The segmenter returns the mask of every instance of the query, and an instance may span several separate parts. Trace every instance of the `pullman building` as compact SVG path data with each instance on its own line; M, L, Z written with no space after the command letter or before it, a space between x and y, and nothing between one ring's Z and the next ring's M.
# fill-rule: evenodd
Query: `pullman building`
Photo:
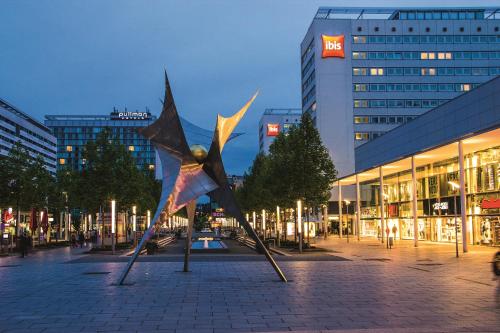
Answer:
M302 111L310 113L324 143L328 148L341 177L355 172L355 148L364 144L432 109L440 106L500 74L500 17L499 8L344 8L319 8L301 44L302 106ZM335 193L333 200L337 201Z
M83 151L84 147L88 141L95 141L98 134L106 128L109 128L113 137L117 138L121 144L125 145L135 159L138 167L142 169L149 169L154 170L156 163L156 154L154 148L148 140L140 135L137 130L152 123L157 118L148 112L130 111L119 111L115 109L110 115L45 115L45 125L50 128L57 139L57 169L68 168L75 170L81 170L86 162L83 156Z

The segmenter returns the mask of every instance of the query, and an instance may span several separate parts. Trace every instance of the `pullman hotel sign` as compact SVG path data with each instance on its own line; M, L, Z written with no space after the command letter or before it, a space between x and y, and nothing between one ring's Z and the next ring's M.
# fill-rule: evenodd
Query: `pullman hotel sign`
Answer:
M111 121L112 120L147 120L151 119L151 114L148 112L128 111L119 112L121 111L115 111L110 114Z

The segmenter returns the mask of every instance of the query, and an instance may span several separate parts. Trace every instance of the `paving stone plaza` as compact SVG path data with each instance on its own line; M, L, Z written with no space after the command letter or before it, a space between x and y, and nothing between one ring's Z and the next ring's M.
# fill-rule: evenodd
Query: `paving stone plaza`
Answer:
M350 242L333 238L316 244L330 251L276 258L290 281L286 284L278 281L275 272L262 256L250 253L192 255L191 273L182 273L182 258L176 253L166 253L154 256L142 256L132 270L125 286L113 286L127 258L109 255L87 254L85 249L56 249L35 252L26 258L0 257L0 332L157 332L222 332L307 331L368 332L500 332L500 299L499 282L493 279L490 262L495 251L488 248L473 248L471 252L456 260L453 246L422 244L417 250L408 243L397 244L391 251L375 241Z

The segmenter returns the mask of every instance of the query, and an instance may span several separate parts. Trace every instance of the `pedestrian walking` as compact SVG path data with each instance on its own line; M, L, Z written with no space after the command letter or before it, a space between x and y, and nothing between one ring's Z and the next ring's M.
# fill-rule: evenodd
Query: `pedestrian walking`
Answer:
M71 237L71 247L73 248L77 247L76 241L76 237L75 234L72 234Z

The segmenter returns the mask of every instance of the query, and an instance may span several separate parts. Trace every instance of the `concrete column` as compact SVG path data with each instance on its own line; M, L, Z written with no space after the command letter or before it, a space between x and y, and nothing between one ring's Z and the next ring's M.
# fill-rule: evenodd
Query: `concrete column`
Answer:
M414 228L414 246L418 248L418 225L417 206L418 202L417 197L417 186L416 173L415 156L411 156L412 178L412 212Z
M356 227L357 239L359 242L360 238L360 233L361 207L359 179L359 177L357 173L356 175Z
M385 209L384 201L384 197L383 174L382 167L379 167L379 179L380 185L379 194L380 200L381 230L381 242L384 243L385 233L385 220L384 207Z
M341 184L339 180L338 183L338 199L339 217L339 237L342 238L342 225L343 227L342 218L342 197Z
M466 215L466 200L465 177L464 163L463 148L463 142L461 139L458 144L459 173L460 187L460 196L461 210L462 232L462 239L463 251L464 253L468 252L468 235Z

